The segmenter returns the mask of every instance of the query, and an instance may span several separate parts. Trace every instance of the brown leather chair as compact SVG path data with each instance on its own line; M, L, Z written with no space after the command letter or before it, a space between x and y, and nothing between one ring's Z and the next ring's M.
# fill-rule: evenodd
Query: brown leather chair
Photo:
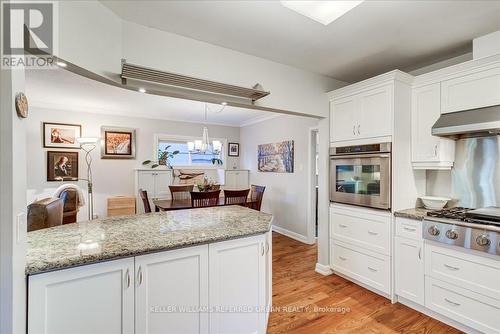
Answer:
M77 214L79 209L78 204L78 193L76 189L68 189L64 190L60 193L59 197L63 202L63 224L75 223L77 220Z
M28 232L51 227L55 226L62 225L63 221L63 201L59 198L47 198L34 202L28 206L27 221L27 226Z
M224 197L225 205L240 205L245 206L247 202L247 199L250 189L246 189L244 190L224 190Z
M218 204L219 196L220 194L220 190L213 190L215 191L199 192L191 192L191 203L193 208L217 206Z

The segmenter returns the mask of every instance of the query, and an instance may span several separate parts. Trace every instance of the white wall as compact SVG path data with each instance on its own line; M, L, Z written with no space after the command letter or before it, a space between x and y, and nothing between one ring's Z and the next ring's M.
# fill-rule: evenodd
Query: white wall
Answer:
M240 137L241 149L240 163L242 168L250 169L250 183L266 186L263 202L262 210L274 215L274 225L295 234L305 242L307 238L308 175L309 161L309 128L318 125L318 120L313 118L283 115L273 119L241 128ZM295 149L294 154L294 173L279 173L259 172L257 168L257 145L262 144L279 142L286 140L294 140Z
M136 159L100 159L100 147L96 148L92 153L93 161L92 166L94 182L95 202L95 213L101 217L106 214L106 200L108 196L123 195L134 196L134 168L141 167L141 162L148 159L154 159L154 134L158 133L175 135L192 136L201 136L202 124L138 118L109 115L94 113L42 109L32 105L30 112L30 117L27 121L27 154L29 158L27 186L28 192L28 201L50 196L61 183L46 181L46 150L63 150L43 148L42 133L42 122L52 122L82 124L82 136L100 136L100 126L112 126L136 128ZM210 137L226 138L231 142L239 142L239 127L208 125ZM86 169L84 161L84 154L82 151L79 156L79 177L85 177ZM239 164L239 158L228 158L227 163L228 168L232 168L234 163ZM79 220L85 220L87 216L86 208L82 208L79 213ZM86 182L80 181L79 185L85 190Z

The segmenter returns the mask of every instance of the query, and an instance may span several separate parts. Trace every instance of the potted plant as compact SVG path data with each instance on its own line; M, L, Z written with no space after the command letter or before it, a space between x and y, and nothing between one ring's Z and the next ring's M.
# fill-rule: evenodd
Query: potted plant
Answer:
M144 165L148 165L152 168L156 168L161 165L168 167L166 168L171 168L170 161L168 160L173 159L175 155L179 154L179 151L177 150L170 152L168 150L171 146L172 145L168 145L164 150L158 150L158 161L146 160L141 163Z

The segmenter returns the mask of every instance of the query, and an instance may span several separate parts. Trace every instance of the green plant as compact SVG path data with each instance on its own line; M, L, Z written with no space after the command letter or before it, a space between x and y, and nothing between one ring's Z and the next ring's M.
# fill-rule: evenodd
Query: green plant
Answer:
M179 151L177 150L170 152L168 150L171 146L172 145L168 145L164 150L158 150L158 159L157 161L147 160L143 161L141 165L150 165L151 168L156 168L161 165L170 166L169 159L173 159L175 155L179 154Z
M211 160L212 164L217 165L215 164L219 165L223 165L223 161L221 159L217 158L214 158Z

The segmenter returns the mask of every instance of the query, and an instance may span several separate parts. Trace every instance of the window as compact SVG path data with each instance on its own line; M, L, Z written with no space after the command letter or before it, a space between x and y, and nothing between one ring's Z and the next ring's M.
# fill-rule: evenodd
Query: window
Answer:
M169 159L170 165L173 167L179 166L186 167L190 166L193 167L200 167L207 168L205 167L224 168L225 158L224 153L226 140L211 138L209 140L218 140L222 143L222 147L219 152L215 152L211 144L210 144L205 153L194 151L189 151L187 142L197 140L200 138L190 137L183 137L179 138L167 136L162 136L158 135L156 143L156 152L163 151L168 147L168 152L179 151L173 158ZM221 165L213 164L211 159L220 159L224 163Z

